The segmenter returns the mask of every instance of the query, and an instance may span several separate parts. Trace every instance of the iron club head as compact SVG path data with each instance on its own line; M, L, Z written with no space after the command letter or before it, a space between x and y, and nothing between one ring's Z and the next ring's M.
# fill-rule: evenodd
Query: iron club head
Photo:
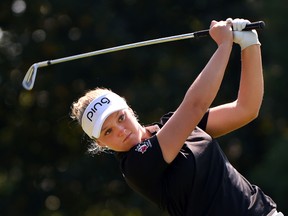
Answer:
M27 72L24 78L22 83L23 87L27 90L31 90L33 87L35 82L38 66L38 64L36 63L32 65Z

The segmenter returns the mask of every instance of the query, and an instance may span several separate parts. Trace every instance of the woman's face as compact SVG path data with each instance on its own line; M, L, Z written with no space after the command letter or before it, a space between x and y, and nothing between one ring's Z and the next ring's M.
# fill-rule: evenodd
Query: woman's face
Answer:
M120 152L123 151L128 151L134 146L144 140L145 134L145 128L140 125L131 109L124 109L113 113L109 116L107 118L103 124L101 131L100 136L97 141L100 146L105 146L112 150Z

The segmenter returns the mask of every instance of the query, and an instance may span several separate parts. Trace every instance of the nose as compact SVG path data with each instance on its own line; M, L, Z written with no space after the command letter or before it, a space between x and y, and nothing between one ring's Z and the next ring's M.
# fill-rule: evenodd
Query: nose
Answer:
M123 126L119 126L118 129L118 133L120 137L128 134L129 131L124 127Z

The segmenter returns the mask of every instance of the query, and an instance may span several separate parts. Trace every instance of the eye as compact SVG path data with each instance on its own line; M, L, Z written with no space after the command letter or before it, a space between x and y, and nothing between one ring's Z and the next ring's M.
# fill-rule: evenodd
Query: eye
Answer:
M109 135L112 131L111 127L110 129L107 129L104 134L105 136Z
M119 122L121 122L125 120L125 114L121 114L118 119Z

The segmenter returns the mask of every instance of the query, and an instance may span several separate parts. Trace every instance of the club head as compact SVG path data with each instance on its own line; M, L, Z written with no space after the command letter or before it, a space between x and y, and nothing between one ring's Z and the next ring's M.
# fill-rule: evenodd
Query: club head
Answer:
M33 87L35 82L38 66L37 64L33 64L29 69L26 74L23 80L22 85L26 90L31 90Z

